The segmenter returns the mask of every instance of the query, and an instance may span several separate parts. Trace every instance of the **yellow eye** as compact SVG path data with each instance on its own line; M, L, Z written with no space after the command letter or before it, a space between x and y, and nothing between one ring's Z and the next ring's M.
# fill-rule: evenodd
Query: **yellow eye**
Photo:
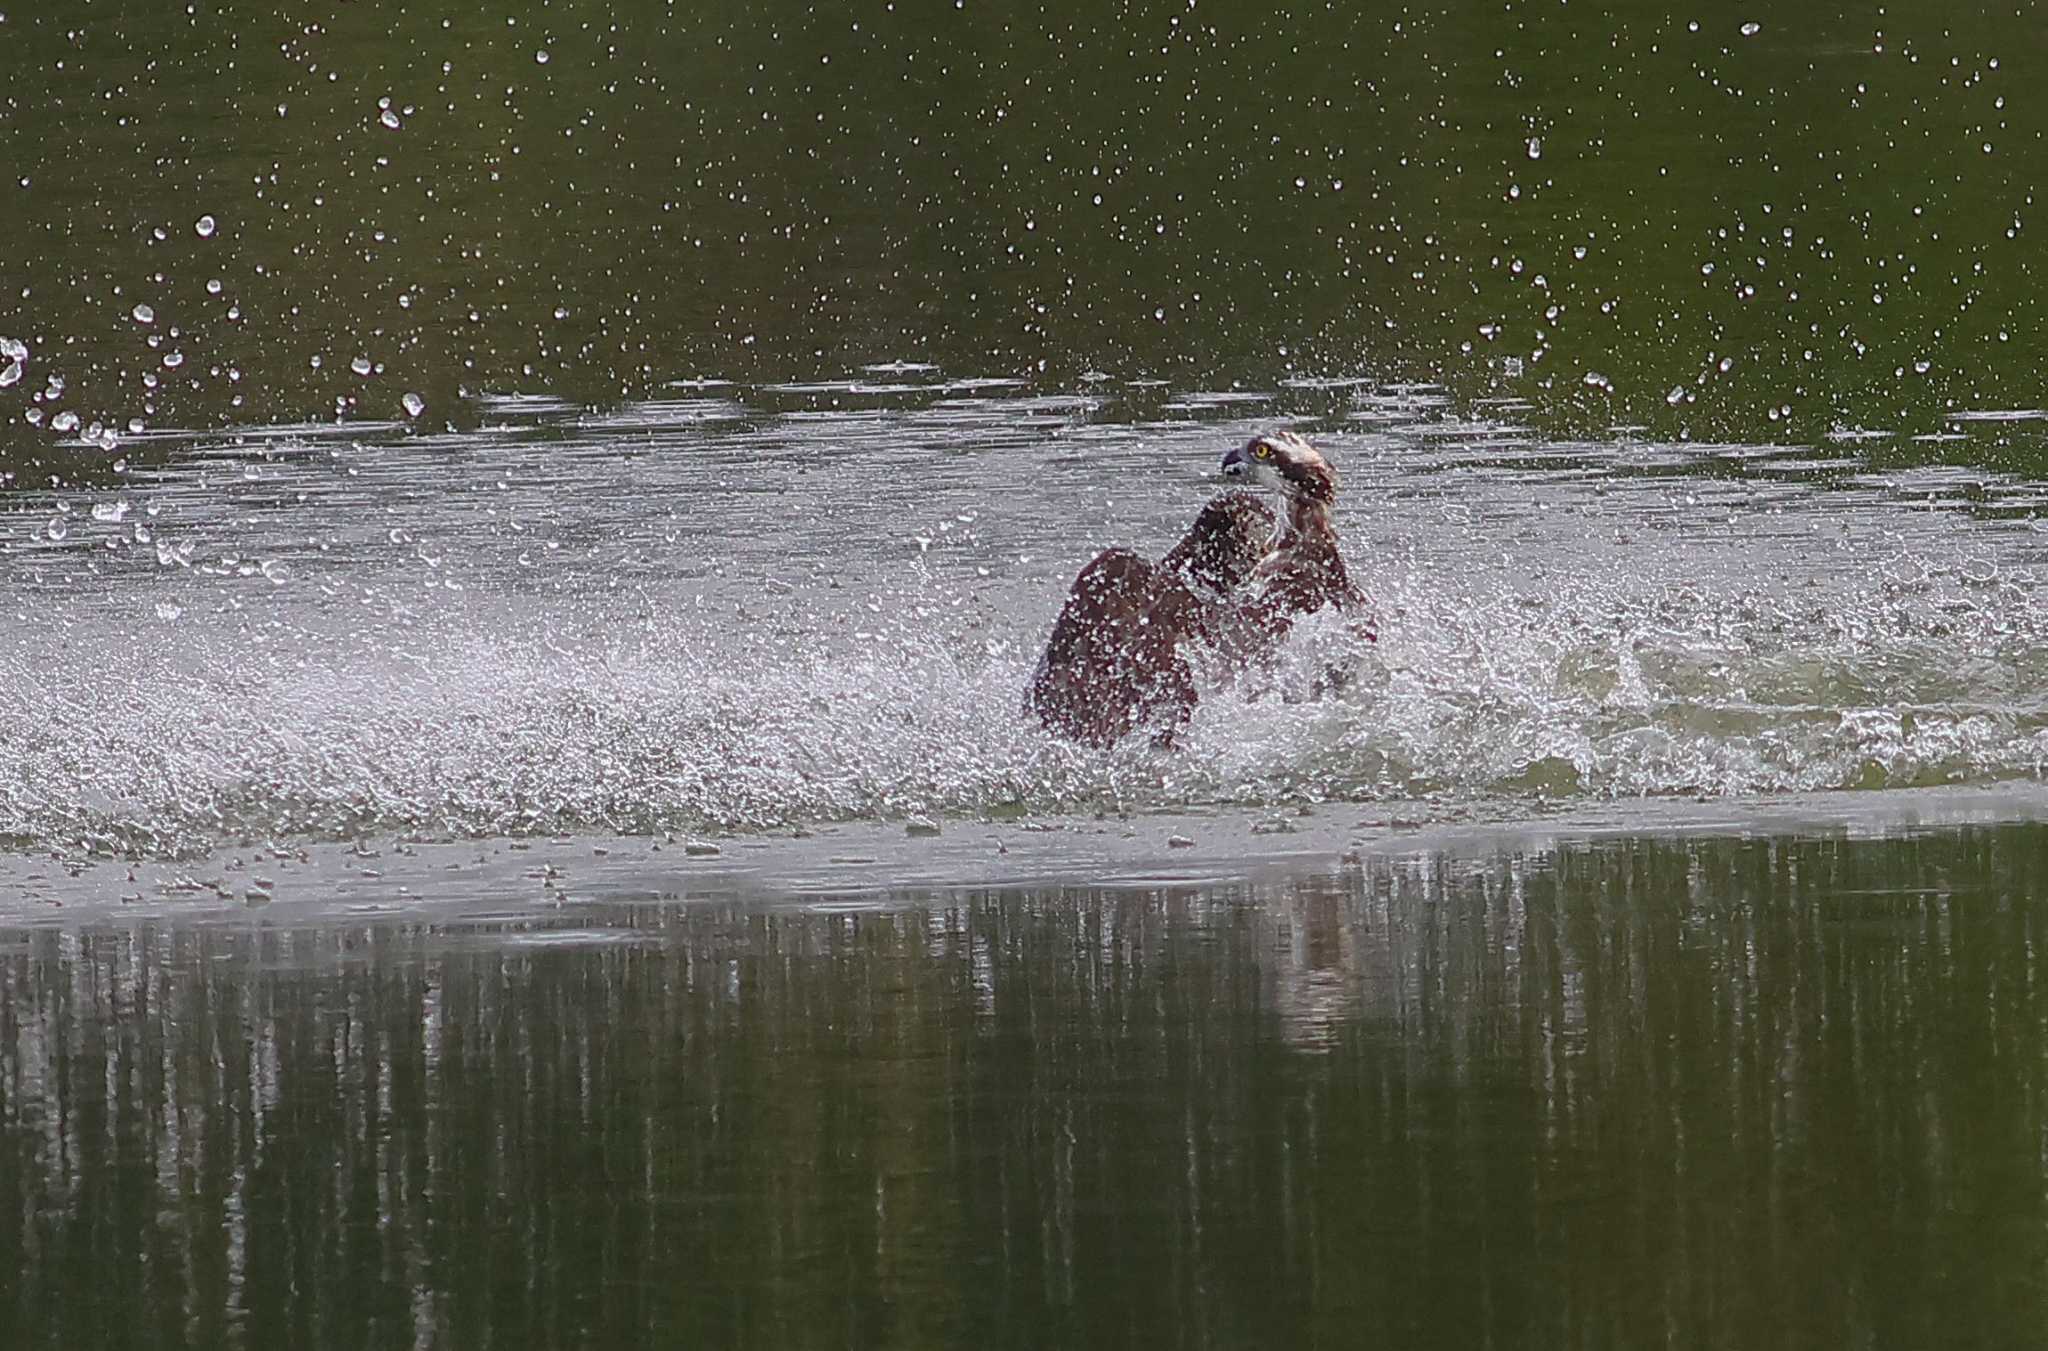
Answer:
M1262 442L1254 445L1253 452L1255 457L1261 460L1271 459L1272 449L1268 444Z

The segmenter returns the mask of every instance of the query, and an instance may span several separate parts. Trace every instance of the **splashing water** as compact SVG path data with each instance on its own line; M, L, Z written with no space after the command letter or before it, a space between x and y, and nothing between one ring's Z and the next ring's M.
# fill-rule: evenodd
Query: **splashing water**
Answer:
M914 814L958 817L1446 795L1462 799L1756 793L1983 781L2035 775L2048 757L2048 657L2028 485L1938 469L1879 476L1850 461L1780 448L1541 444L1505 424L1452 419L1425 390L1356 396L1352 415L1318 437L1342 469L1344 546L1380 610L1381 643L1352 651L1335 623L1305 623L1278 669L1208 694L1178 746L1085 751L1047 738L1019 710L1039 644L1075 569L1109 542L1161 552L1209 492L1214 453L1264 422L1133 424L1100 400L949 394L937 383L921 403L893 387L869 410L762 405L861 400L856 388L639 405L602 417L506 400L487 432L346 444L287 429L213 450L99 504L65 504L66 535L41 532L52 494L14 493L23 515L0 517L0 558L20 597L0 626L0 680L26 714L0 728L0 834L22 846L181 854L244 837L325 839L392 830L470 836L777 827ZM1341 698L1296 697L1333 657L1363 673Z

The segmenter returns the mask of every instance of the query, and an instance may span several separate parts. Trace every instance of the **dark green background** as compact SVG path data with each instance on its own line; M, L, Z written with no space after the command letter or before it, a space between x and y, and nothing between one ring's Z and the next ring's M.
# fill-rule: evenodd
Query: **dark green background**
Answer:
M1637 422L1661 436L1815 440L1839 426L1936 431L1947 411L2042 404L2033 189L2043 170L2042 27L2025 6L1810 5L1676 11L1649 3L1187 4L562 4L262 6L198 2L189 8L126 2L10 6L0 33L0 239L6 240L0 331L35 345L26 379L0 395L0 453L17 466L53 439L18 418L51 371L82 417L160 426L396 415L404 389L427 395L433 420L466 418L457 390L518 390L592 402L636 398L693 375L758 381L837 376L898 359L1071 387L1091 370L1203 389L1327 377L1443 381L1460 398L1519 395L1545 430L1600 435ZM2031 466L2039 437L2024 430L1954 452ZM378 123L387 96L403 126Z

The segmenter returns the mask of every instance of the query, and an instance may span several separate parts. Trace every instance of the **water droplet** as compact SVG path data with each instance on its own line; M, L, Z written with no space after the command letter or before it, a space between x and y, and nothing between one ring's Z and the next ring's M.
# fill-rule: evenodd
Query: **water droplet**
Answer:
M1667 405L1676 406L1683 402L1686 396L1686 389L1683 384L1673 386L1667 393L1665 399Z
M1165 316L1165 311L1163 307L1156 307L1154 313L1154 319L1162 322Z
M1540 137L1530 137L1527 141L1527 154L1529 159L1534 160L1540 159L1542 154L1542 141Z
M565 307L557 307L553 312L553 317L557 320L565 320L569 315L569 310Z
M1599 371L1588 371L1583 378L1583 382L1586 386L1606 392L1612 392L1612 384L1609 378Z
M223 284L220 279L216 278L208 281L205 287L209 295L216 295L220 294L223 288Z
M369 358L363 355L358 355L351 360L351 369L357 376L366 376L370 374L372 369L372 364Z
M402 396L401 403L408 416L416 418L423 412L426 403L417 393L409 391Z
M110 503L106 502L96 503L91 507L91 516L95 521L117 523L125 518L130 508L129 502L124 500Z
M23 372L23 362L17 358L0 370L0 389L13 385L21 379Z
M182 365L185 359L182 353L174 351L165 355L162 360L163 366L169 369L174 369Z
M197 235L202 238L210 238L217 230L215 218L210 215L202 215L195 223L194 228Z
M68 524L59 516L50 520L45 527L45 532L48 538L54 542L61 541L68 536Z
M381 112L379 120L386 128L397 129L402 125L399 116L394 110L387 108Z
M1746 37L1754 36L1761 31L1761 23L1752 21L1743 23L1740 28L1741 34Z
M77 428L79 424L79 420L76 414L67 410L56 414L51 421L51 429L58 432L69 432Z
M131 312L132 316L138 323L147 324L154 323L155 313L152 307L145 303L136 303Z
M540 49L535 52L535 60L537 64L545 65L550 61L550 53L545 49Z

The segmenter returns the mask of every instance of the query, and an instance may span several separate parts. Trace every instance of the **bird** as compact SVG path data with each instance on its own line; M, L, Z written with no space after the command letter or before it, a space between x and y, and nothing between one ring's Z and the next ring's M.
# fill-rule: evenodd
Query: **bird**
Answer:
M1174 730L1190 718L1199 698L1186 647L1196 643L1215 643L1226 620L1225 599L1243 586L1263 563L1279 525L1273 513L1254 493L1226 492L1207 502L1184 536L1156 565L1123 547L1104 550L1079 572L1055 621L1026 698L1026 707L1051 734L1104 749L1141 727L1154 724L1156 741L1170 745Z
M1224 453L1219 469L1226 479L1241 480L1277 494L1284 510L1266 555L1257 563L1226 623L1215 625L1240 662L1247 664L1266 656L1283 640L1297 619L1331 606L1350 615L1352 631L1365 641L1377 641L1377 632L1365 594L1349 579L1332 518L1339 480L1333 467L1304 437L1283 431L1258 435Z

